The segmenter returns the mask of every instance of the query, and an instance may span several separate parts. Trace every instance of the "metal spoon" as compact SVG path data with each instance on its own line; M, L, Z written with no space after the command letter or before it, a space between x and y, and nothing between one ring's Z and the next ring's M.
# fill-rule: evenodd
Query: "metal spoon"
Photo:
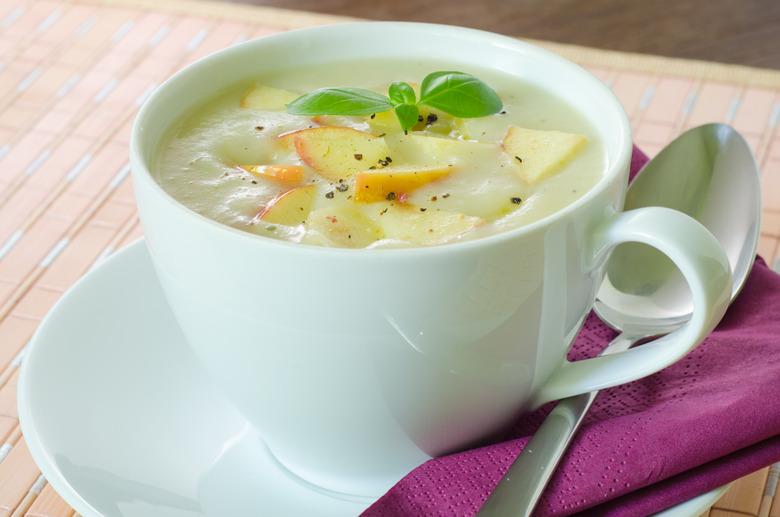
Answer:
M732 302L744 284L754 261L760 231L761 207L760 175L753 154L742 136L729 126L721 124L707 124L687 131L670 144L645 166L628 189L624 209L628 210L648 206L663 206L681 211L702 223L717 239L727 254L733 273ZM609 259L605 278L593 308L603 321L621 333L602 351L601 356L622 351L647 338L671 332L682 326L691 316L693 305L685 280L668 258L646 245L629 243L620 245ZM530 516L552 474L597 395L596 391L561 400L552 411L495 488L478 513L477 517L500 516Z

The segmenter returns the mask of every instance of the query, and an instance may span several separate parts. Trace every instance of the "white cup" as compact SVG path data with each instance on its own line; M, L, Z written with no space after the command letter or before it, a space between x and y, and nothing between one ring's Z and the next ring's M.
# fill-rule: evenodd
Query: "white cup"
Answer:
M340 493L377 496L426 459L474 446L498 436L522 413L550 400L628 382L660 370L687 354L710 332L725 311L730 291L730 271L725 255L713 237L699 224L679 212L654 207L621 214L632 147L630 123L619 101L597 78L557 55L510 38L464 28L393 22L326 26L283 33L240 44L203 59L176 74L148 99L133 126L131 146L132 171L142 226L162 286L180 326L203 365L287 469L314 485ZM266 71L343 59L417 58L493 67L544 88L576 108L593 125L605 146L608 163L602 180L577 202L531 225L471 241L425 248L374 250L324 248L273 240L220 225L189 210L162 190L149 172L155 148L173 120L224 87L246 81ZM609 356L569 363L565 356L593 303L607 257L618 242L645 242L668 254L687 278L695 304L691 322L661 342Z

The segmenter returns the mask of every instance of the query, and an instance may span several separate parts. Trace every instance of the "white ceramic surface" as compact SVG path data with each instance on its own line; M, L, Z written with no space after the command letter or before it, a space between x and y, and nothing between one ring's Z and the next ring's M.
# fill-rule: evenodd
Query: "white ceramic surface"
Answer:
M597 78L558 56L510 38L460 28L402 23L358 23L286 32L236 46L209 57L178 73L149 98L135 122L131 144L131 163L139 211L158 276L174 314L196 355L233 404L260 432L278 460L305 479L329 489L364 495L380 495L399 477L428 458L470 447L506 430L519 412L547 401L623 383L651 374L684 356L714 327L726 308L730 286L728 262L714 238L690 218L665 209L649 208L630 214L616 214L623 201L632 146L629 122L620 102ZM337 59L373 59L386 57L455 61L457 67L490 66L507 71L554 93L589 119L607 152L606 174L600 183L574 204L532 225L477 240L436 247L395 250L349 250L291 244L227 228L192 212L170 198L154 181L148 170L154 148L173 118L227 85L253 80L264 71ZM676 262L691 284L696 309L690 324L656 343L611 356L574 363L565 362L566 353L594 299L604 261L614 245L632 239L658 247Z
M358 515L371 501L337 499L301 485L280 469L256 434L213 385L192 354L167 307L144 243L139 241L104 262L67 293L45 319L26 352L18 388L20 421L27 444L48 482L83 517L211 517L251 515L345 517ZM664 517L689 517L701 514L724 492L725 486L660 514Z

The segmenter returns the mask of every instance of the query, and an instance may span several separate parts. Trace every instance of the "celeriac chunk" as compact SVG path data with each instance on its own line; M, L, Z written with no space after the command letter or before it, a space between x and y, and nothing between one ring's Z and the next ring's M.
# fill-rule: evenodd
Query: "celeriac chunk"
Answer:
M533 183L550 176L560 171L585 143L586 139L583 135L551 130L539 130L523 128L518 126L510 126L503 140L503 151L513 158L515 167L519 175L528 183Z

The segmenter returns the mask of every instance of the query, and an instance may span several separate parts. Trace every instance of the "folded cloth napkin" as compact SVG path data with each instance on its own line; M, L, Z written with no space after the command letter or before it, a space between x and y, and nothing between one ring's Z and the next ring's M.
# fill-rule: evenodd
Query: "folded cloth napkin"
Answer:
M662 371L636 382L601 391L541 499L535 515L562 515L646 516L716 488L780 460L780 279L759 257L746 284L715 331L687 357ZM473 516L554 405L550 404L520 419L503 442L431 460L412 471L365 512L363 517ZM568 359L574 360L595 356L616 334L591 313L573 346ZM648 159L637 148L632 161L632 176Z

